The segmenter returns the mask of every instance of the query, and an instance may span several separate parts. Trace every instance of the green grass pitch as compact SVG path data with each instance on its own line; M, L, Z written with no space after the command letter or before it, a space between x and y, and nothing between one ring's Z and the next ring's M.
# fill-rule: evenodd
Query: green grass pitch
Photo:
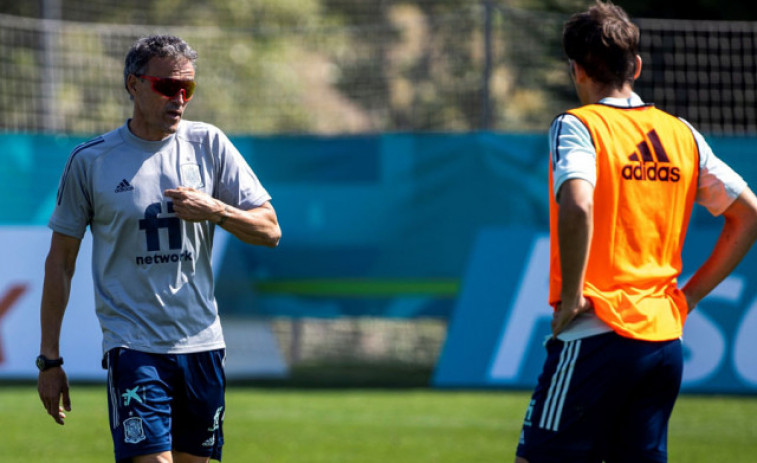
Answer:
M494 391L462 392L421 389L376 390L358 389L299 389L230 387L227 396L224 462L309 463L464 463L511 462L528 399L528 393ZM105 387L100 385L90 386L73 384L72 390L73 411L68 414L67 424L60 428L44 413L33 385L7 385L0 388L0 461L5 463L68 462L84 463L113 461L107 421ZM754 463L757 459L757 397L706 397L685 395L680 398L671 423L670 438L670 463L722 462Z

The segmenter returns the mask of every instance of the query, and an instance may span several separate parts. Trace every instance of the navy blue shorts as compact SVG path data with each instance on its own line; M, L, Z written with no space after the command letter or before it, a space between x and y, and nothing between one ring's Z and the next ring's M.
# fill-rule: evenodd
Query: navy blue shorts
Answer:
M114 443L116 462L129 461L132 457L173 450L220 460L223 441L222 425L225 411L225 388L226 382L223 368L225 353L223 349L206 352L186 354L154 354L119 348L110 350L107 355L110 427Z
M680 389L683 363L681 341L650 342L624 338L612 332L567 342L551 339L547 344L547 358L527 411L516 454L532 463L644 463L649 462L662 463L667 461L667 434L669 418Z

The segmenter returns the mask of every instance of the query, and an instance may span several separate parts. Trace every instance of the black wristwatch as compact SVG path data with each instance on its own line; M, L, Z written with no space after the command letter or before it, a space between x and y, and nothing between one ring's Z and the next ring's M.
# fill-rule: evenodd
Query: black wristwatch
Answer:
M43 355L39 355L36 360L36 365L40 371L45 371L49 369L61 366L64 362L62 357L57 359L48 359Z

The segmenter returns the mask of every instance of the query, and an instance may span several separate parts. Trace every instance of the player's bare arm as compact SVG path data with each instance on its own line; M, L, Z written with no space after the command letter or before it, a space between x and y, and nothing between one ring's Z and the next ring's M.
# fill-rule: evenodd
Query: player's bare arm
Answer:
M560 253L560 262L562 270L562 281L561 300L552 322L553 335L558 336L578 314L590 310L591 304L589 300L583 297L583 286L592 233L593 207L593 186L588 182L581 179L572 179L567 181L561 186L558 199L559 206L558 223L558 234Z
M59 344L61 325L70 293L70 288L80 244L80 239L53 232L50 249L45 265L45 273L40 314L41 328L41 339L40 354L50 359L56 359L60 357ZM54 367L39 373L38 382L38 393L47 413L51 415L56 422L63 425L65 417L64 411L71 411L71 405L67 376L62 367Z
M242 210L229 206L225 206L224 211L218 214L212 220L216 223L221 225L228 231L245 243L270 247L276 247L281 237L281 230L277 218L276 212L269 201L260 206L249 210Z
M690 311L725 278L726 278L744 257L757 238L757 196L747 187L723 214L725 220L723 228L710 256L705 262L694 274L683 289Z
M276 247L281 237L281 231L274 208L269 202L252 209L244 210L233 207L201 191L187 187L177 187L179 188L166 190L164 194L173 200L173 208L179 218L185 220L194 222L208 220L221 226L245 243L270 247Z

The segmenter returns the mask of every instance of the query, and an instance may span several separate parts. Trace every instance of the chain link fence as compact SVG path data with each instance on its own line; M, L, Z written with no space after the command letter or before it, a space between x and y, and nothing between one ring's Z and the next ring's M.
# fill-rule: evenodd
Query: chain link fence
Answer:
M216 24L181 25L175 14L170 25L85 22L94 18L110 18L107 1L101 0L65 13L80 20L44 19L0 14L0 130L95 134L117 127L130 115L131 106L122 81L123 59L127 49L140 35L166 32L182 36L199 51L198 90L186 117L212 122L232 134L318 133L323 134L417 131L544 131L555 115L577 104L559 43L565 15L514 9L493 1L436 2L301 2L311 6L302 22L292 19L246 27L238 21L227 27ZM756 23L637 19L642 31L641 52L645 67L636 88L643 98L686 118L706 132L721 134L753 133L757 130L755 110L755 48L757 44ZM160 13L138 8L124 20L144 20ZM334 11L346 11L349 3L359 10L339 17Z

